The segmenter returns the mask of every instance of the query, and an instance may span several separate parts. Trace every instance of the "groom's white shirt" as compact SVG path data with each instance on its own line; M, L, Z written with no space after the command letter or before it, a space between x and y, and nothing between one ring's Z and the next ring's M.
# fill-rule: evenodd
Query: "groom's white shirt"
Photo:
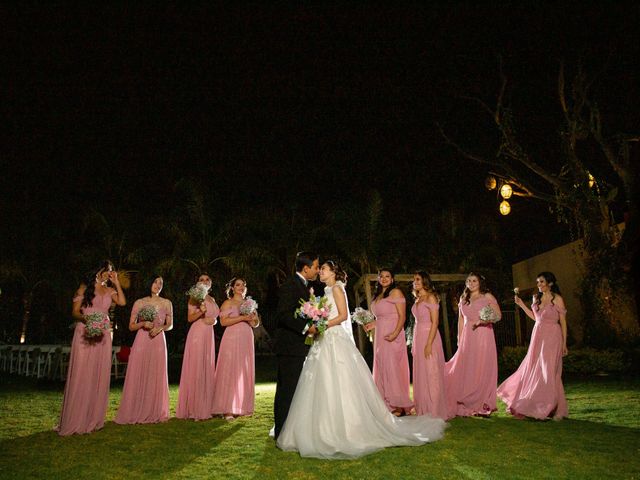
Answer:
M298 272L296 272L296 276L297 274L302 280L305 286L309 285L308 284L308 281L303 275Z

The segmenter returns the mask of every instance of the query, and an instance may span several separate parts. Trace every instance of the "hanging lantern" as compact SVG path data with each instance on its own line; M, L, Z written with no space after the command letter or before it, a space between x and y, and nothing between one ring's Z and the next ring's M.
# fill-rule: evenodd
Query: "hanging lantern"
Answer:
M489 191L494 190L497 186L497 182L495 177L493 176L487 176L485 180L485 186Z
M593 188L596 182L595 177L590 173L588 173L588 182L589 188Z
M500 203L499 208L500 213L505 216L509 214L511 210L511 208L510 203L505 200Z
M500 191L500 195L501 195L503 199L507 200L512 196L513 190L511 186L507 183L506 183L501 187Z

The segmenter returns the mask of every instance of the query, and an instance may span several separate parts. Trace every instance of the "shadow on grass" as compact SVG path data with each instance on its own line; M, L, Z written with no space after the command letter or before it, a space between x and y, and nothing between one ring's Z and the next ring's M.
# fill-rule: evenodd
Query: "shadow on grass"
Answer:
M242 425L231 425L223 420L214 419L200 422L172 419L165 423L142 425L118 425L109 421L102 430L88 435L76 435L61 437L51 430L0 442L0 449L3 467L2 478L137 478L146 477L150 478L171 477L172 472L177 472L206 456L221 443L240 429Z

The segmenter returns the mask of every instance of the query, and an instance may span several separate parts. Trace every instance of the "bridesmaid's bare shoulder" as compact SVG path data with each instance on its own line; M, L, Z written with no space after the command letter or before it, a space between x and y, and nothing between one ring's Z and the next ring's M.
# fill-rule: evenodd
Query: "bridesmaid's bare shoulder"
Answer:
M565 303L564 300L560 294L554 294L553 302L556 306L561 308L566 309Z

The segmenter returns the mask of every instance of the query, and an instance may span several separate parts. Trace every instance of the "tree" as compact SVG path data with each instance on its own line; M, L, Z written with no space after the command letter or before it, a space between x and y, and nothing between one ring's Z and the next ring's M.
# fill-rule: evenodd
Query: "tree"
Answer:
M466 159L486 166L488 171L514 187L514 195L539 200L548 203L561 220L571 223L579 237L583 238L586 258L586 270L583 286L587 342L597 343L605 338L604 333L613 332L618 341L637 337L640 332L635 305L630 304L628 267L630 260L625 253L617 228L612 222L612 209L622 196L632 222L637 221L637 206L631 200L636 198L638 178L631 157L631 146L640 139L640 134L607 133L598 104L592 99L591 90L596 78L590 78L582 67L578 68L569 86L566 81L565 66L561 62L557 80L557 98L562 121L559 131L559 149L555 153L555 162L538 161L530 152L516 126L515 114L508 101L509 82L500 65L501 84L495 107L491 107L481 99L472 98L490 117L498 135L497 153L493 156L479 154L453 140L440 128L445 141ZM636 227L628 224L628 233ZM626 304L629 311L621 312ZM605 319L604 324L599 323L598 319Z

